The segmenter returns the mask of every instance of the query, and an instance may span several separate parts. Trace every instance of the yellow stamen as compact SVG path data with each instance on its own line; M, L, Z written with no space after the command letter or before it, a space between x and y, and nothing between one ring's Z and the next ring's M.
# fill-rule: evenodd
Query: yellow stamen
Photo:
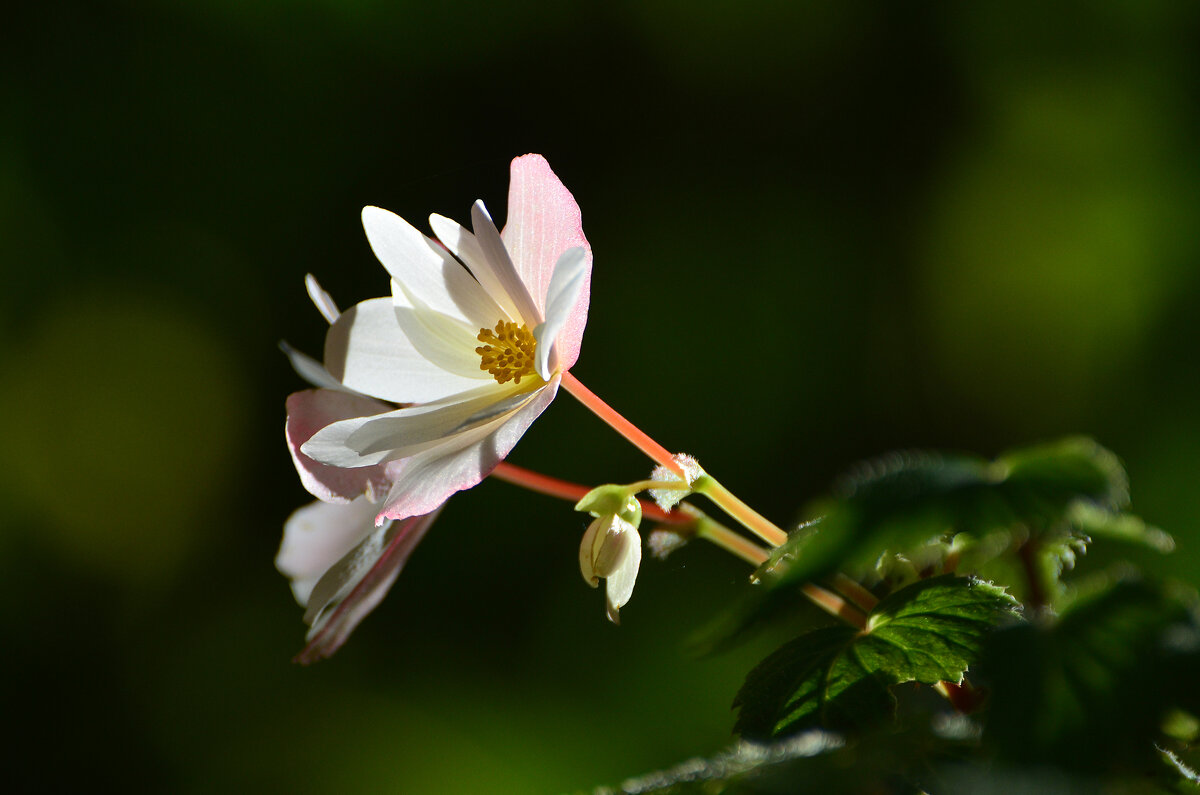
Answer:
M475 348L475 352L481 355L480 369L489 372L499 384L503 384L510 380L519 385L523 377L535 374L534 354L536 343L532 332L523 324L519 326L512 322L500 320L494 329L482 328L476 338L485 345Z

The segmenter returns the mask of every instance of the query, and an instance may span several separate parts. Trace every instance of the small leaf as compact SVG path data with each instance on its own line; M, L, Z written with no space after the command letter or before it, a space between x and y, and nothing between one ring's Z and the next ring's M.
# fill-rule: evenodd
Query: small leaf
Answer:
M1171 553L1175 547L1174 539L1170 535L1159 528L1148 525L1138 517L1125 513L1111 513L1091 504L1081 502L1073 505L1069 515L1070 522L1081 532L1088 536L1101 537L1138 544L1163 553Z
M1041 509L1047 521L1055 521L1064 504L1063 497L1070 503L1081 497L1114 511L1128 505L1129 495L1127 475L1115 454L1086 437L1072 437L1062 440L1007 452L998 458L995 465L1006 484L1009 498L1026 515Z
M1018 605L1000 588L980 581L948 575L916 583L882 600L870 614L866 631L840 626L816 630L784 645L751 671L734 703L741 710L734 730L751 739L776 737L815 726L841 729L862 728L890 714L895 704L888 687L911 680L933 685L940 681L960 682L964 672L978 657L984 636Z

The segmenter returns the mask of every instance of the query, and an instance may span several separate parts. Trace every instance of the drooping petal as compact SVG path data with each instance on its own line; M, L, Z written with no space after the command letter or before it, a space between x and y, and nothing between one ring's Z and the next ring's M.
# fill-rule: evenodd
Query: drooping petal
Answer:
M521 316L509 293L520 281L509 260L506 264L511 268L505 273L498 273L488 260L475 236L453 220L437 214L432 214L429 219L430 225L436 236L449 251L465 264L491 298L495 300L504 315L495 319L516 320Z
M276 568L291 580L291 587L298 604L306 606L313 588L322 576L375 529L374 519L377 509L364 495L346 504L334 504L317 501L297 509L286 521L281 545L275 560Z
M540 298L535 298L517 270L501 236L483 202L479 200L472 206L471 217L475 237L484 255L484 260L495 279L516 308L520 321L531 327L542 321Z
M334 378L354 390L386 400L403 403L432 401L480 386L479 377L467 378L438 366L417 349L401 328L393 298L377 298L360 303L343 313L331 327L326 338L324 355L326 367Z
M476 327L495 322L495 304L476 280L442 247L425 236L397 215L377 207L364 207L362 221L370 244L377 257L393 278L432 310L463 320Z
M297 662L308 664L330 656L343 644L353 630L385 596L410 556L436 518L439 508L425 515L413 517L401 522L386 522L365 539L320 580L311 593L306 618L312 625L307 637L309 642L296 658Z
M549 285L546 301L545 321L534 330L536 345L536 370L544 380L549 380L552 367L557 357L556 344L558 335L570 319L587 275L586 252L580 248L570 248L559 259Z
M402 408L381 414L355 417L331 424L319 430L303 446L303 453L317 461L337 467L361 467L410 456L452 441L455 435L495 419L494 405L509 406L508 397L515 396L521 402L530 398L528 391L517 394L493 384L456 396L450 400Z
M404 468L393 484L377 520L385 518L401 519L427 512L443 502L453 493L475 486L507 456L531 424L554 399L560 382L556 375L553 380L533 393L528 401L515 410L456 435L452 442L413 456L404 461Z
M606 596L608 617L615 623L619 623L619 609L629 601L633 592L641 560L641 540L638 531L630 525L623 533L627 538L627 544L623 550L624 556L616 569L606 578Z
M312 274L306 274L305 281L307 291L311 300L328 323L333 324L337 319L340 313L338 307L329 294L322 288Z
M568 249L581 246L586 252L586 272L584 283L564 329L558 336L559 366L568 371L578 358L587 315L590 290L591 248L583 232L578 205L541 155L531 154L514 159L511 164L507 222L502 235L516 269L540 310L545 310L544 301L557 260Z
M392 464L352 469L328 466L313 459L300 449L317 433L330 425L349 418L370 416L388 411L389 406L360 395L323 389L299 391L288 397L285 431L288 447L302 483L307 490L320 500L337 503L346 503L370 490L383 494L390 485L392 474L402 465Z

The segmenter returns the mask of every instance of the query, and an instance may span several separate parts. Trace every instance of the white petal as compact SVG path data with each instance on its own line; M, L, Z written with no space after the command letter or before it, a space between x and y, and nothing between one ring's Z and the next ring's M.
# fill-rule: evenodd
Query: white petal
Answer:
M623 564L629 552L631 536L636 540L637 534L632 525L615 515L607 515L601 519L604 523L602 535L598 533L599 543L594 546L593 555L593 565L596 576L607 578L613 575Z
M375 529L376 508L364 497L360 497L347 504L333 504L317 501L296 510L285 523L283 540L275 561L276 568L291 580L292 590L299 605L306 605L313 587L322 576Z
M485 326L473 325L458 318L434 311L401 284L393 281L393 300L396 322L416 350L436 366L461 378L480 379L491 379L491 375L480 367L481 359L475 349L479 344L477 336L481 328L495 326L495 320ZM500 310L496 310L498 320Z
M329 373L327 369L321 363L309 356L293 348L285 342L281 342L280 347L287 356L295 372L311 384L321 388L354 393Z
M356 468L415 455L440 446L462 433L498 421L493 407L500 406L509 414L536 395L536 391L516 393L493 384L456 397L452 400L403 408L394 411L369 417L357 417L334 423L318 431L301 449L304 454L320 462L338 467ZM514 407L510 402L514 398L517 402Z
M364 540L321 579L310 597L306 620L311 619L312 626L308 636L309 642L296 658L298 662L310 663L331 655L342 645L352 631L383 598L438 514L436 510L429 514L394 523L389 522Z
M457 403L441 404L429 404L407 408L374 418L347 437L347 445L364 456L387 450L392 458L403 458L421 453L449 440L455 436L496 421L504 415L511 413L533 397L532 392L522 392L514 395L498 388L476 390L477 396Z
M378 298L361 303L344 312L330 329L325 343L325 363L331 375L351 389L386 400L403 403L433 401L479 386L479 377L467 378L437 366L419 351L402 329L392 298Z
M337 319L340 313L336 304L328 293L321 288L315 277L311 274L306 274L305 283L310 298L318 310L329 323L333 324Z
M628 602L632 594L641 562L641 543L640 536L637 531L631 528L628 532L630 536L630 543L627 549L625 557L615 572L607 578L606 583L607 604L609 619L619 624L619 609Z
M499 284L503 293L507 295L516 309L523 323L531 327L536 326L543 319L526 286L519 276L500 235L482 201L477 201L472 209L472 224L476 239L484 255L484 260Z
M422 303L435 311L460 319L477 328L495 323L499 316L496 306L476 280L444 249L396 215L376 207L365 207L362 214L363 225L373 250L394 280L399 282Z
M329 568L314 586L311 591L303 621L311 625L326 607L342 600L367 571L378 561L386 545L386 537L392 523L388 521L379 527L371 527L370 532Z
M557 262L547 290L545 321L534 330L537 373L545 380L550 380L552 354L559 333L570 318L589 272L587 260L587 251L577 247L569 249L561 255Z
M396 478L380 515L398 519L427 512L443 502L453 493L476 485L502 460L508 455L527 429L555 397L560 381L557 377L531 393L531 398L514 411L456 435L444 445L406 459L403 470Z
M521 316L509 295L509 288L505 287L505 283L489 263L476 237L453 220L437 214L432 214L429 219L430 225L438 239L460 260L465 264L486 292L496 303L505 315L495 319L517 320ZM514 270L508 284L519 283L519 279Z

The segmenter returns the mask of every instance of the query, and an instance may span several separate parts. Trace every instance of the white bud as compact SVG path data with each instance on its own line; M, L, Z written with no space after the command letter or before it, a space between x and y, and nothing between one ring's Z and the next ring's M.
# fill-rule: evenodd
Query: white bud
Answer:
M594 588L602 577L606 580L606 598L608 617L619 624L619 608L628 602L632 594L641 559L641 539L636 526L617 514L606 514L595 519L589 526L583 537L580 548L580 568L585 581Z

